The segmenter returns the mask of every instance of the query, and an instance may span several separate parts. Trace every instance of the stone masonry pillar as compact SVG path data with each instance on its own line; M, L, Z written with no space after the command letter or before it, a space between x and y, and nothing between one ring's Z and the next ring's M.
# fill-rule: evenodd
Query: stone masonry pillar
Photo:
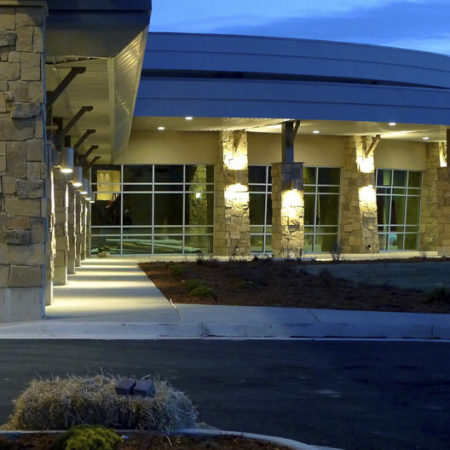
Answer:
M68 187L66 177L59 169L54 169L54 182L55 204L55 224L56 246L56 253L54 273L54 285L67 285L68 265L68 253L69 249L68 228Z
M438 207L438 175L440 164L440 154L441 148L439 143L429 143L426 147L426 169L423 173L421 199L420 233L419 242L419 249L423 251L433 251L437 250L437 240L438 218L439 214Z
M215 213L214 236L214 254L220 256L250 256L250 232L248 178L248 159L247 136L245 131L237 132L225 131L220 133L219 163L215 167Z
M76 274L76 267L75 263L76 257L76 192L75 188L71 185L69 185L68 198L68 237L69 241L68 260L68 274Z
M296 258L301 257L304 245L304 206L303 183L303 163L295 162L286 162L272 164L272 248L274 257L281 258Z
M346 139L344 167L342 171L340 236L340 242L343 253L379 253L379 247L376 194L375 188L373 152L367 154L372 142L372 137L364 136L353 136Z
M0 322L35 320L42 318L45 311L45 291L47 261L46 248L48 233L46 180L47 176L47 161L45 129L45 94L44 49L45 19L47 11L45 2L10 1L6 0L0 3L0 206Z
M81 200L81 240L80 257L81 261L82 261L86 259L86 230L87 220L86 211L87 211L85 198L82 197Z
M438 210L437 233L437 250L439 255L449 257L450 255L450 166L447 158L447 167L443 167L439 168L438 173L437 189L438 195Z
M86 206L86 215L87 219L86 234L86 257L89 257L91 254L91 230L90 226L91 222L91 205L89 201Z
M45 287L46 293L45 297L46 299L46 306L51 305L53 300L53 289L54 269L54 265L56 253L55 219L55 213L54 182L52 166L52 161L53 144L47 141L47 154L49 155L47 163L47 172L49 175L46 181L47 203L47 218L49 226L48 238L46 245L46 254L47 258L46 271L46 283Z
M83 225L82 222L82 199L81 194L77 191L75 195L75 212L76 210L75 219L75 231L76 235L75 258L75 266L80 268L81 264L82 240Z

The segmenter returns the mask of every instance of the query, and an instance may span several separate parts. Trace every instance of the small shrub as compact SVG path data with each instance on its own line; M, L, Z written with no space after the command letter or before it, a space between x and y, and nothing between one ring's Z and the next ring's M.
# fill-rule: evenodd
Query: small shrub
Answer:
M113 431L101 426L94 426L80 425L72 428L62 435L55 444L52 450L115 450L122 439Z
M53 429L62 430L78 425L100 425L108 428L153 430L162 433L168 433L176 429L195 426L196 412L190 400L185 394L170 387L166 382L155 380L156 393L154 397L142 397L118 395L115 391L115 384L119 378L109 377L103 375L87 378L78 377L60 378L45 380L33 380L27 388L15 402L15 407L7 425L7 429L38 430L46 430Z
M450 291L443 287L442 287L435 289L431 292L428 294L427 299L429 303L445 303L450 304Z
M190 291L189 294L190 296L205 297L211 297L215 299L217 299L217 295L215 291L210 287L206 285L202 285L204 286L199 286L196 288Z
M257 285L254 281L250 280L240 280L236 285L237 288L240 289L257 289L258 286Z
M175 276L183 276L185 273L187 269L187 268L185 265L181 264L171 264L173 265L169 265L168 270Z
M334 263L339 263L341 260L342 252L343 248L339 241L335 241L330 252L331 257Z
M220 263L216 258L215 259L211 253L207 255L202 254L198 256L196 260L196 264L201 265L206 265L212 267L217 267L221 264Z
M188 293L195 289L199 287L207 287L206 283L203 281L199 279L192 279L185 282L185 288Z

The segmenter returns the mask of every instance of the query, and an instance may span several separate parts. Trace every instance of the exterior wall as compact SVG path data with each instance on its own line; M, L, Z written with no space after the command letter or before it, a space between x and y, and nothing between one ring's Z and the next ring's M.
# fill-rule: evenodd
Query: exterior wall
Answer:
M419 142L412 142L397 140L381 140L375 151L374 158L375 168L386 168L404 170L422 171L427 169L427 144Z
M114 164L195 164L199 163L212 164L218 163L217 143L218 133L214 132L154 132L138 131L134 130L131 135L129 145L127 150Z
M54 178L55 182L54 186L55 192L55 217L56 253L54 273L54 285L67 285L68 265L69 237L68 234L68 205L69 198L68 191L68 187L65 175L61 173L59 169L54 169Z
M45 137L45 117L44 42L46 7L45 2L7 1L0 4L0 176L1 180L0 193L0 322L31 320L40 318L44 315L46 270L49 265L46 255L48 236L48 209L46 181L49 177Z
M439 210L437 229L437 245L438 255L450 257L450 165L447 164L447 167L442 167L438 169L437 189L438 195L438 212Z

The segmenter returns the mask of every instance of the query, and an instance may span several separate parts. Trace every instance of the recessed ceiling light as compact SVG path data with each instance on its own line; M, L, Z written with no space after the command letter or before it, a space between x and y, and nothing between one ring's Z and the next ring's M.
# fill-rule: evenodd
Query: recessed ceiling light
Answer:
M320 134L320 131L318 130L313 130L313 134Z
M164 131L165 129L165 127L163 126L159 126L157 129L160 131Z
M186 116L185 119L186 120L190 121L194 119L193 118L192 116Z
M395 122L389 122L388 125L392 127L397 125L397 123Z
M429 140L429 138L430 137L426 136L421 139L423 140Z

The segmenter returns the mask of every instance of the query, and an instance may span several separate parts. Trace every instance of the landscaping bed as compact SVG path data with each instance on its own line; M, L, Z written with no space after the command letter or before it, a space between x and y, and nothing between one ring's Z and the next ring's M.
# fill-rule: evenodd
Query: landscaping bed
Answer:
M224 262L211 259L200 259L195 262L168 263L162 262L141 263L140 267L162 292L169 299L176 303L248 306L264 306L377 311L406 312L450 313L450 293L443 289L427 294L419 290L399 288L389 285L372 285L333 278L326 270L316 275L307 273L304 269L306 263L295 260L277 261L268 258L249 261L232 260Z
M118 444L117 450L203 450L207 449L226 450L285 450L287 447L240 437L232 436L205 437L175 436L170 436L161 435L150 432L140 432L129 435ZM51 450L56 443L60 435L54 434L33 433L14 438L10 437L0 436L0 449L5 450Z

